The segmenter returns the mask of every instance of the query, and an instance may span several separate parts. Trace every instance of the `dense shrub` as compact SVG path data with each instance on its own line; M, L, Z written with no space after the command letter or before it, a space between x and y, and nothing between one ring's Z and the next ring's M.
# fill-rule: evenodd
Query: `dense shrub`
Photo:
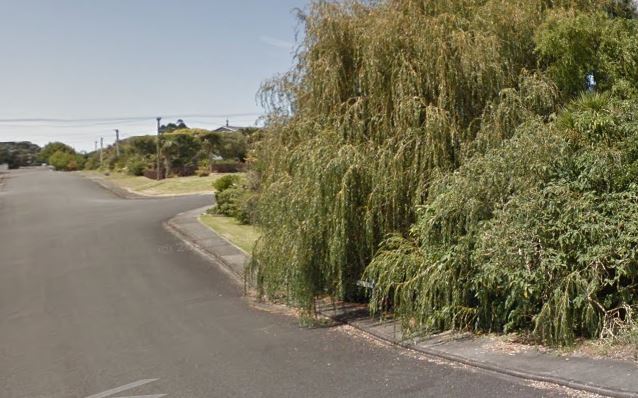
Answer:
M231 187L216 193L216 200L217 212L220 214L231 217L237 217L240 212L239 200L240 196L244 193L244 190L238 187Z
M31 166L37 163L38 159L38 155L41 149L38 145L25 141L20 142L0 142L0 164L7 164L10 169L18 168L24 166Z
M216 205L215 209L216 213L230 217L236 218L240 223L249 224L253 223L255 216L256 205L255 207L256 199L255 194L249 191L245 187L239 186L233 186L216 193Z
M240 177L236 175L226 175L217 179L213 182L213 186L217 192L221 192L227 189L238 185L240 181Z
M620 99L632 95L637 79L636 20L615 18L608 1L551 1L461 0L443 1L389 0L377 2L316 3L304 18L306 29L295 68L283 77L266 83L262 94L270 110L268 134L258 145L251 161L259 178L258 221L264 232L255 249L250 275L264 294L284 295L310 312L316 296L329 295L344 299L363 298L355 282L363 277L376 285L370 301L373 310L394 309L409 329L534 330L539 338L552 343L569 343L576 336L595 336L613 316L623 319L638 302L634 296L636 272L635 184L633 102ZM592 71L600 81L599 90L616 94L587 95L570 105L573 96L584 90L585 74Z
M154 156L156 153L156 148L157 140L156 136L135 136L127 139L121 144L123 151L135 155L147 157Z
M246 182L236 175L226 175L214 181L213 186L216 191L216 206L213 208L216 213L235 218L240 222L244 224L251 224L256 220L257 202L257 196L253 191L248 189Z
M222 158L231 160L244 161L248 151L248 144L246 136L243 132L228 132L221 134L217 152Z
M62 152L70 154L75 154L75 150L71 147L61 142L52 142L45 145L41 150L38 155L38 161L45 163L49 163L49 158L57 152Z
M562 10L551 15L538 30L536 37L537 49L541 62L546 63L548 67L548 73L566 93L572 95L577 93L583 89L585 82L583 77L588 73L593 73L597 81L599 90L606 90L620 78L638 81L638 25L634 22L619 18L611 19L604 13L583 13Z
M87 170L95 170L99 168L99 157L94 154L87 156L87 160L86 160L84 169Z
M136 176L140 176L144 175L144 171L147 169L148 163L144 158L140 157L130 157L126 163L126 169L128 174Z
M419 217L408 238L396 236L386 241L381 252L367 269L365 277L376 283L371 304L374 310L383 310L390 303L408 328L434 330L457 328L498 331L533 330L540 340L555 344L571 343L576 336L598 337L610 325L621 322L638 302L635 286L638 278L638 102L614 99L608 95L585 95L560 115L556 122L547 125L537 122L525 124L507 144L471 160L453 174L444 177L433 186L430 200L419 211Z
M49 157L48 162L53 167L57 170L62 171L71 171L78 170L78 162L75 154L60 150L58 150Z
M538 62L534 54L534 33L549 8L547 1L460 0L446 1L395 0L378 2L315 3L305 21L305 34L295 69L282 78L265 83L262 95L271 112L268 133L255 150L255 171L261 175L259 217L265 234L257 245L252 265L253 277L265 294L287 292L291 301L312 310L314 296L327 294L346 299L361 299L361 291L355 285L388 232L407 233L416 216L416 208L426 200L432 177L439 172L451 172L466 158L512 136L514 128L530 115L539 114L546 118L556 109L557 89L554 83L534 70ZM580 1L558 1L557 6L580 7Z

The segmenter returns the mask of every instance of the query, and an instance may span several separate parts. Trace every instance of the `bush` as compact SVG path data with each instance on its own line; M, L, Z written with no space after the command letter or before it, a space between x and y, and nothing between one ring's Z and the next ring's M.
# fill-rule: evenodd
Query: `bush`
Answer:
M250 224L254 221L255 203L255 195L244 188L243 187L231 186L216 194L216 198L217 204L215 208L217 213L226 216L235 218L241 223L246 224Z
M93 154L89 156L88 156L87 160L85 163L84 169L87 170L95 170L99 168L99 158L97 155Z
M142 176L147 167L147 161L140 157L132 157L127 160L126 165L126 169L128 174L135 176Z
M620 79L638 80L638 24L621 18L609 18L606 13L576 13L572 11L560 11L552 14L540 27L536 35L536 50L542 62L548 65L547 72L564 92L572 95L584 90L584 76L588 73L593 72L597 81L597 90L606 90Z
M75 159L75 166L74 170L80 170L84 169L87 161L87 156L83 154L76 154Z
M70 154L75 154L75 150L70 146L60 142L53 142L47 144L43 147L38 155L38 161L47 163L51 164L49 161L50 157L54 155L57 152L62 152Z
M247 137L241 132L228 132L221 134L220 143L218 150L220 156L225 159L229 159L241 161L245 160L248 149Z
M75 154L67 152L61 150L57 150L54 154L50 156L48 160L48 164L52 166L57 170L62 171L73 171L78 169L78 165Z
M226 190L239 184L240 180L240 177L236 175L226 175L221 177L214 181L212 185L218 193L220 193Z
M635 283L638 278L635 250L638 240L638 191L635 187L638 164L634 159L638 135L630 104L587 95L556 120L556 114L584 88L585 73L593 71L599 81L598 92L615 85L626 96L638 82L637 20L615 19L603 11L602 1L400 0L394 1L315 2L305 19L306 29L296 66L282 78L266 82L261 92L269 112L266 132L250 157L260 178L259 223L264 233L255 248L249 272L261 294L281 296L313 312L315 297L327 295L346 300L364 300L357 282L362 276L375 284L371 305L374 310L394 310L410 329L435 330L462 328L480 331L534 330L539 338L555 344L569 343L577 336L596 336L615 307L638 304Z
M638 106L635 100L617 100L608 95L586 94L573 103L552 123L531 122L519 128L515 137L496 149L470 160L456 172L441 179L433 186L429 201L422 207L408 238L397 236L389 238L367 269L364 278L375 283L371 304L373 311L383 311L390 305L409 330L440 330L456 328L480 331L533 331L539 340L552 344L571 344L578 336L596 338L603 332L635 321L630 310L638 304L634 281L638 279L638 261L635 250L638 244Z

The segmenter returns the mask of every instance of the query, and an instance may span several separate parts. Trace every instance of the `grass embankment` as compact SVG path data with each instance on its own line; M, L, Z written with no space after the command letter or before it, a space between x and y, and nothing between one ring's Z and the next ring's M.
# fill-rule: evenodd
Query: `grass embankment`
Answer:
M212 185L213 182L225 174L221 173L203 177L194 176L169 178L157 181L143 176L133 176L117 173L113 173L104 177L109 181L129 190L145 195L175 195L205 193L211 193L215 191Z
M235 218L216 215L202 215L199 219L202 223L212 229L221 236L225 238L246 252L251 253L256 241L260 235L258 230L255 226L240 224Z

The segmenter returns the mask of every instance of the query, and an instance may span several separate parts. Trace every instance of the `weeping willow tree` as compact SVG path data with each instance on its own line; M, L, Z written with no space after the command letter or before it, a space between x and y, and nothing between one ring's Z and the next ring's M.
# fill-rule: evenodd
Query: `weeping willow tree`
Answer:
M538 59L534 43L535 29L555 10L593 10L603 6L603 0L534 0L523 2L502 0L390 0L372 3L353 1L342 4L315 2L303 19L305 33L296 58L297 66L287 74L264 84L262 95L270 110L269 133L256 152L255 170L260 177L259 221L264 235L255 248L250 275L262 292L272 297L285 296L290 302L311 310L314 297L324 295L353 300L362 296L356 284L389 232L406 236L417 217L417 209L427 201L433 176L452 172L468 159L511 137L516 127L534 114L545 120L554 111L560 96L554 83L537 71Z

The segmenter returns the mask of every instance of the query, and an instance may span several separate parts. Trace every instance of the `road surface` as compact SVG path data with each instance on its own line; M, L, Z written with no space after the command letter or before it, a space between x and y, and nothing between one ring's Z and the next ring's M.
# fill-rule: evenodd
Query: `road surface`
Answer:
M215 265L189 250L161 226L163 221L182 211L202 206L211 200L207 197L129 200L121 199L79 175L59 173L41 169L13 171L0 195L0 398L88 397L95 398L142 396L155 398L262 397L433 397L558 396L559 391L534 389L523 381L489 373L427 361L348 333L343 327L303 329L293 317L254 309L242 297L242 293Z

